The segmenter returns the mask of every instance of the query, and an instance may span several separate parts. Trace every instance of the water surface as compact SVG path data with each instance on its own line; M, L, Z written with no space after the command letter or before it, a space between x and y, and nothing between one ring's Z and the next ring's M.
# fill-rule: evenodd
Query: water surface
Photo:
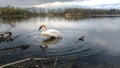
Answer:
M36 58L45 57L49 58L53 57L57 57L59 61L58 62L58 67L70 68L81 68L79 67L86 68L119 68L120 66L120 41L119 43L120 37L119 38L120 32L120 17L114 17L94 18L89 18L77 20L69 20L61 18L45 18L37 17L35 18L15 20L6 20L1 18L0 21L0 32L3 32L8 31L13 33L11 37L11 39L4 40L0 40L0 64L8 63L11 62L22 59L30 57L38 57ZM38 31L38 29L41 24L45 24L49 30L49 28L51 28L55 29L63 33L63 38L51 39L43 37L40 35L40 31ZM84 40L78 40L81 36L85 36Z

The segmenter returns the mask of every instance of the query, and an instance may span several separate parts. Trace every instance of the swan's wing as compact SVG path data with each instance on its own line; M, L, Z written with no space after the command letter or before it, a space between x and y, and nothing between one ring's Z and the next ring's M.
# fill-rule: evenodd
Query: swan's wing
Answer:
M43 32L40 33L44 36L51 36L56 37L64 35L58 31L54 29L49 29Z
M60 32L54 29L49 29L45 31L46 33L53 34L62 34Z

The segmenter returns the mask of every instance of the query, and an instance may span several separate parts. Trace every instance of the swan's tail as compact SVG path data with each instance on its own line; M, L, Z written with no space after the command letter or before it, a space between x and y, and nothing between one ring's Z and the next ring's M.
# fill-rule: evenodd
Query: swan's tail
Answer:
M63 37L64 34L60 33L59 36L59 37Z

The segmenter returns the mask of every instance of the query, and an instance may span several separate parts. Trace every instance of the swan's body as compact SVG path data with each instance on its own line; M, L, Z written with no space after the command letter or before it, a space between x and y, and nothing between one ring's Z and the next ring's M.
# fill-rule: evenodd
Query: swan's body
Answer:
M41 25L39 29L40 30L42 30L41 35L44 36L53 37L57 38L58 37L62 37L63 34L58 31L54 29L47 29L45 25Z

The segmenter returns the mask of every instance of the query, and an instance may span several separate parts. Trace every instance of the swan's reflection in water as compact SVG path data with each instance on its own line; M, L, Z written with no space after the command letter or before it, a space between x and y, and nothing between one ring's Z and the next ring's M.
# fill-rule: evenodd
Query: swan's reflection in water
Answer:
M40 47L44 53L45 52L46 52L49 45L51 44L55 44L59 42L62 38L63 37L53 38L55 37L52 37L45 39L41 41L41 43Z

